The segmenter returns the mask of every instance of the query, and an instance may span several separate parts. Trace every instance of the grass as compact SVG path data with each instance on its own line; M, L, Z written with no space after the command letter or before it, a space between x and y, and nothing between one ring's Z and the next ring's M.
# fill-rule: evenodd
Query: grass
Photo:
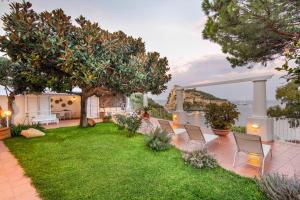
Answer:
M102 123L93 128L82 129L75 127L46 130L47 135L41 138L27 139L19 137L6 140L6 144L22 165L27 175L31 177L34 185L43 199L62 199L66 200L83 199L183 199L200 199L204 200L213 199L247 200L264 198L252 179L241 177L222 168L199 170L185 165L181 158L181 153L173 148L164 152L153 152L144 145L144 137L140 135L130 138L125 137L124 130L118 130L113 123Z

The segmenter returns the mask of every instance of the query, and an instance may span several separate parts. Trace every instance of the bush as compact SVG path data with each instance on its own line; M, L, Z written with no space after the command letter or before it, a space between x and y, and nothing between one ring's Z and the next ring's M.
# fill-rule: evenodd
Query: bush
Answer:
M262 192L271 200L300 200L300 182L296 177L292 178L289 178L283 175L280 175L276 173L277 174L270 174L262 176L260 180L257 180L258 185Z
M171 138L168 134L168 133L157 127L153 132L152 130L150 134L145 136L145 142L147 146L153 150L158 151L162 151L167 149L170 148L170 144Z
M205 123L214 129L224 130L228 130L235 124L235 120L237 120L240 114L237 110L237 106L236 105L229 102L225 102L227 103L218 104L214 103L207 104L205 111Z
M188 164L196 168L214 168L218 166L217 160L211 155L208 152L206 148L202 148L204 149L194 151L192 152L184 153L183 158L183 159L187 165Z
M110 122L112 118L113 117L109 114L103 117L103 122Z
M234 126L231 128L231 132L238 133L246 133L246 127L244 126Z
M126 119L126 127L128 131L128 136L131 136L135 134L136 132L140 127L142 123L142 118L139 116L134 114L134 115L127 116Z
M118 129L122 130L123 129L126 127L126 116L121 114L117 114L116 116L115 114L116 123L118 127Z
M42 131L45 129L39 124L34 124L30 125L24 124L19 124L17 125L13 125L11 128L11 133L12 137L20 136L22 130L26 130L30 128L32 128Z

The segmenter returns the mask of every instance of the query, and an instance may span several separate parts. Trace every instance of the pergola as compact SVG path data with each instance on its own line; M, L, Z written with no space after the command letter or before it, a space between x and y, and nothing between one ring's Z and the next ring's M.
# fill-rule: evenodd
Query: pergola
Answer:
M253 112L252 116L248 118L247 123L247 133L252 134L257 134L261 136L263 141L271 141L273 138L273 120L267 117L267 110L266 87L266 81L272 77L274 73L265 73L263 74L250 74L246 76L242 76L224 79L222 80L211 80L203 81L197 84L185 86L175 86L176 94L176 110L174 113L174 120L173 118L174 125L183 125L187 123L187 113L183 109L183 104L184 100L183 93L184 89L211 86L215 86L220 85L237 83L246 82L253 82Z

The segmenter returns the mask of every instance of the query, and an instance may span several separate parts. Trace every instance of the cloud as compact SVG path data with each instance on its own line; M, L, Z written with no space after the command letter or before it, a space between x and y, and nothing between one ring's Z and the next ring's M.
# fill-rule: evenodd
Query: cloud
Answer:
M221 80L226 78L246 76L250 74L260 74L270 72L274 72L274 77L267 82L268 99L275 99L275 94L276 88L281 85L286 83L286 79L280 79L284 74L274 69L281 65L284 61L280 59L267 63L269 64L265 67L259 64L250 69L246 67L242 67L232 68L230 64L226 59L226 56L223 54L218 54L214 55L207 55L200 58L188 59L181 59L175 60L170 62L171 67L172 79L168 84L168 89L164 93L159 96L153 98L160 99L166 99L168 94L172 88L176 85L192 85L201 82L211 80ZM204 91L209 92L219 97L234 100L239 100L252 99L252 84L248 82L243 83L233 84L226 85L214 86L199 88Z

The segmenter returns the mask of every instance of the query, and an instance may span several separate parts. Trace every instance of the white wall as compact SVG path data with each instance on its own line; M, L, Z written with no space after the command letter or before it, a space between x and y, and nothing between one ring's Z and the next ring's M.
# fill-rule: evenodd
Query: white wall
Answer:
M14 115L12 121L12 122L16 124L23 123L24 123L25 115L25 105L24 96L16 96L15 101L13 105L14 109ZM0 105L4 111L8 109L8 101L6 96L0 96Z
M79 118L80 116L80 96L75 96L75 95L73 96L52 96L51 107L51 111L58 112L56 111L71 110L72 112L72 118ZM72 105L70 105L69 106L68 101L73 101ZM61 100L59 99L63 100L58 103L54 102L57 100ZM64 107L62 107L62 103L63 104L67 105ZM74 96L75 98L75 99L73 98Z

